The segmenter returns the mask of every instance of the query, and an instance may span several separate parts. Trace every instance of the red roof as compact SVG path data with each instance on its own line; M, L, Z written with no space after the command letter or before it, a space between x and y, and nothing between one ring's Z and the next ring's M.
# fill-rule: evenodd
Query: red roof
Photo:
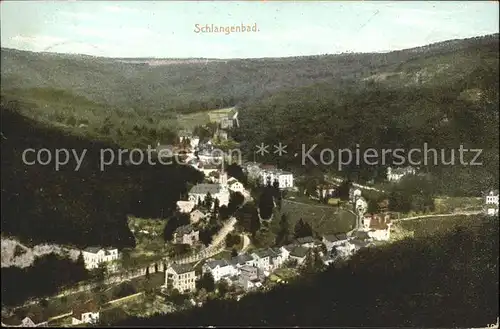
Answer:
M389 215L375 215L371 217L370 226L371 229L379 230L383 230L388 228L388 226L387 224L391 222L390 217Z

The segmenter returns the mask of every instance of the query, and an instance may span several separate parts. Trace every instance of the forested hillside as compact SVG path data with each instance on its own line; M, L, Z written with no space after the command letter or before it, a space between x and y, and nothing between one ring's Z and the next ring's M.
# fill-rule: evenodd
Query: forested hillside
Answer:
M1 74L2 90L14 88L47 88L62 89L93 101L124 109L169 110L183 113L230 106L281 90L324 82L340 85L345 80L357 80L369 77L380 73L397 71L400 66L411 62L419 68L428 65L424 59L443 54L455 53L498 40L498 35L462 40L452 40L427 46L382 54L359 54L355 53L302 57L254 59L237 59L221 61L203 61L181 60L173 64L151 66L145 63L155 59L143 59L143 63L126 62L122 59L102 58L89 56L37 53L1 48Z
M53 128L48 128L21 115L12 107L16 104L2 104L1 113L1 167L2 189L1 198L2 206L1 215L2 233L15 236L28 243L49 242L64 244L71 244L82 247L93 245L124 247L134 246L135 241L127 225L127 214L151 218L168 217L176 207L175 203L181 194L186 192L188 182L196 183L202 179L202 174L189 166L166 166L159 164L151 167L147 162L141 166L130 166L115 164L100 170L100 150L111 148L117 150L119 146L85 138L73 136ZM22 154L27 147L37 150L44 148L51 150L53 158L56 149L75 150L79 156L86 150L80 169L75 172L76 162L72 156L69 162L56 171L53 162L45 166L40 164L28 165L23 163ZM36 158L32 152L27 159L31 162Z
M210 300L202 307L182 312L154 317L147 319L132 318L112 325L135 326L221 326L349 327L482 327L495 321L498 315L498 251L499 243L498 218L486 219L476 218L474 225L458 228L451 232L428 237L406 239L387 246L361 250L348 261L309 277L300 278L288 285L277 286L268 292L257 292L244 297L240 301L230 300Z
M498 132L499 118L498 114L499 66L498 39L490 38L488 42L473 44L462 50L433 56L427 56L402 64L398 68L360 82L351 82L339 88L327 83L294 89L261 98L242 107L240 114L241 128L235 132L236 136L246 147L247 154L251 154L261 142L270 145L281 143L288 145L287 154L277 159L271 152L265 160L273 162L278 160L281 166L303 169L302 157L294 157L295 153L301 154L303 145L307 151L313 144L318 144L317 148L311 153L319 163L321 149L327 148L335 150L346 148L354 151L358 146L361 152L372 147L381 154L383 149L403 148L407 153L411 148L423 149L425 143L431 148L437 149L439 157L443 148L447 162L451 157L451 149L455 150L455 165L434 165L431 157L428 166L422 166L424 171L433 174L435 187L438 193L479 195L486 186L498 181ZM380 170L381 164L373 166L352 162L349 166L344 166L342 174L346 174L359 181L385 179L385 170ZM458 150L461 144L465 149L483 149L481 157L483 166L460 166ZM324 170L337 171L337 161L332 165L322 166ZM472 153L464 158L471 162ZM418 152L414 159L418 160Z

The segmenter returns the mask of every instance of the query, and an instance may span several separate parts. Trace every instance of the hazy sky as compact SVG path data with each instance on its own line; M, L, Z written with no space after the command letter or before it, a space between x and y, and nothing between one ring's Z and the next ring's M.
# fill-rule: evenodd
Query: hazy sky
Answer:
M360 2L276 2L272 1L234 2L185 2L81 1L54 2L34 1L2 1L0 5L1 11L1 46L34 51L48 51L118 57L207 57L214 58L273 57L324 54L328 53L384 51L402 49L450 39L463 38L494 33L498 33L499 9L498 1L474 2ZM223 34L194 33L196 23L203 25L210 24L221 26L257 23L260 32Z

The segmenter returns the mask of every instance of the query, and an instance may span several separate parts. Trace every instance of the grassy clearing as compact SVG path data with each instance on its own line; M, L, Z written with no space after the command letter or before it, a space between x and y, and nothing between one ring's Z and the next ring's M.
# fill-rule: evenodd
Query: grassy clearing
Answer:
M354 227L355 221L355 216L349 212L343 210L336 207L332 207L325 205L318 205L298 204L284 201L281 212L287 215L292 228L300 218L309 223L315 232L322 234L344 233L349 231Z
M215 118L228 114L233 108L225 108L223 109L219 109L215 110L205 111L198 112L182 115L177 116L177 122L179 126L183 129L191 130L195 127L204 125L214 121Z
M132 217L128 217L128 224L136 239L136 248L123 251L128 254L127 257L123 257L123 262L125 267L132 267L141 265L145 265L163 258L167 251L167 247L163 237L163 233L166 222L166 220L152 219L147 219Z
M404 230L406 231L413 232L414 237L423 237L439 233L443 233L454 229L459 226L474 227L478 227L481 225L481 221L475 216L451 216L449 217L433 217L414 220L402 221L396 224Z
M434 201L435 207L435 211L439 213L448 213L452 212L456 210L481 210L484 202L483 198L477 197L442 197L440 198L435 198Z

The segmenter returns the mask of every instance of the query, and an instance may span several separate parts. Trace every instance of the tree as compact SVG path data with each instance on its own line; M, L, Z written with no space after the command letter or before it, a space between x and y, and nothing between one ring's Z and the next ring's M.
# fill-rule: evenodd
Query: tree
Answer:
M235 257L238 256L238 253L236 249L234 247L231 252L231 257Z
M203 205L205 207L208 209L212 209L213 199L211 195L210 192L207 192L207 193L204 200Z
M196 283L196 285L197 289L201 289L203 288L209 293L214 291L215 289L215 284L213 276L210 272L206 272L208 273L204 273L201 277Z
M214 217L218 217L217 216L219 213L219 202L218 198L214 198L213 202L213 206L212 213ZM208 209L210 209L209 207Z
M324 264L322 260L318 250L316 249L310 249L307 254L303 263L300 269L301 274L305 275L309 275L315 273L324 269Z
M290 237L289 239L290 233L290 226L288 218L286 214L282 214L279 224L279 230L276 237L276 245L285 245L289 243L290 241Z
M189 224L190 222L189 215L184 213L177 213L168 219L164 229L164 239L166 242L170 242L173 238L173 234L178 227L184 226Z
M240 193L239 192L235 192L230 194L229 204L228 205L228 209L231 214L235 212L238 208L239 207L243 204L244 200L244 196Z
M100 263L97 268L93 270L93 276L94 282L100 283L103 284L106 276L107 274L107 265L104 263Z
M224 280L220 280L217 285L217 291L219 296L224 297L227 293L229 291L229 287L228 283Z
M267 219L271 218L273 211L274 207L274 203L273 188L271 187L264 187L259 199L259 211L260 215L263 219Z
M294 228L294 234L295 238L299 238L303 237L312 236L313 234L312 228L311 227L309 223L304 222L302 218L300 218L298 222L296 224Z

